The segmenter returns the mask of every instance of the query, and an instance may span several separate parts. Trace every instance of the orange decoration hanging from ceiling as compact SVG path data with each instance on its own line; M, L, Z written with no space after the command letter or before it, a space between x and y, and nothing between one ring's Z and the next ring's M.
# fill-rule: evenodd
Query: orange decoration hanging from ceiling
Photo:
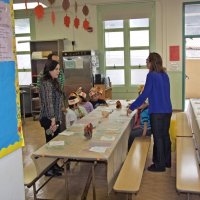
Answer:
M66 13L66 16L64 18L64 23L66 27L69 27L70 23L70 18L67 14L67 12L68 8L69 10L70 4L69 0L63 0L62 5L63 8Z
M88 30L89 26L89 22L86 18L83 22L83 28L86 30Z
M42 19L44 15L44 7L43 9L42 5L39 4L39 0L38 2L37 0L38 4L34 9L34 12L36 16L38 19Z
M51 5L52 10L51 13L51 20L54 25L55 23L56 18L55 13L53 9L53 5L55 1L56 0L48 0L50 5Z
M77 18L78 5L76 0L75 3L75 10L76 16L74 20L74 27L78 29L79 25L80 25L80 21L78 17Z
M51 16L51 20L53 24L55 24L55 20L56 18L55 13L52 9Z
M64 23L66 27L69 27L70 23L70 17L66 15L64 18Z
M78 19L77 16L74 20L74 27L77 28L79 27L80 23L79 17Z

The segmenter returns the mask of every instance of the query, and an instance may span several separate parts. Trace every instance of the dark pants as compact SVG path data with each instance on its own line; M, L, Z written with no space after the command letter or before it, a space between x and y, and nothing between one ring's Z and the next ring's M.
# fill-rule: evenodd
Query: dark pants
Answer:
M154 142L153 151L153 163L159 168L165 168L166 166L171 167L171 143L170 139L169 132L171 117L172 114L170 113L160 113L162 114L157 113L155 114L150 114L150 119Z
M128 151L129 151L133 142L136 137L141 137L143 133L143 128L139 127L137 128L133 128L131 131L128 141ZM147 130L146 135L147 136L151 136L151 130Z
M58 122L55 123L59 125L55 132L54 131L53 135L50 135L46 134L46 130L48 130L50 128L51 124L51 120L45 117L44 117L40 119L40 123L42 127L43 127L45 131L46 143L47 143L52 139L57 136L60 132L60 123Z

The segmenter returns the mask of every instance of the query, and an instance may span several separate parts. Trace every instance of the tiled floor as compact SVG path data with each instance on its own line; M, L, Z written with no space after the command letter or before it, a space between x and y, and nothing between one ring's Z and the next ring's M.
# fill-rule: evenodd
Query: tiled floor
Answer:
M186 200L187 196L183 194L178 195L176 191L175 166L175 154L173 151L172 156L172 168L167 170L166 172L158 173L153 173L146 170L144 172L141 187L139 193L132 199L139 200ZM24 127L25 146L23 149L24 167L31 161L30 155L38 148L45 143L43 130L40 126L38 121L35 121L31 118L27 118ZM83 164L77 163L73 164L69 173L69 182L70 200L76 200L81 199L81 194L83 191L84 185L89 171L88 164ZM104 164L102 164L97 166L96 171L96 188L97 200L123 200L127 199L126 195L122 194L117 194L112 191L108 196L105 175L106 173ZM48 199L63 200L65 199L65 194L64 177L53 178L38 194L38 198ZM33 200L32 188L25 188L26 200ZM152 147L149 152L147 161L145 166L147 166L151 163ZM189 200L199 200L200 198L198 195L191 195ZM92 190L91 187L88 196L88 200L92 199ZM40 185L45 177L38 183Z

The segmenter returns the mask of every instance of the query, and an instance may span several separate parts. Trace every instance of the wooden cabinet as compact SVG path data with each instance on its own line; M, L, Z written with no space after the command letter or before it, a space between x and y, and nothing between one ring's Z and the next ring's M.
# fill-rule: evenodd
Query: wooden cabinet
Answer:
M112 87L106 87L106 85L104 84L95 84L94 87L102 89L103 93L102 94L102 98L105 99L112 99Z
M36 119L38 114L40 113L40 107L39 94L37 86L37 79L39 75L43 70L46 62L47 61L47 57L49 53L56 53L60 57L60 61L59 62L62 70L62 53L64 50L64 39L59 39L58 40L54 40L34 41L30 41L31 62L32 82L32 86L30 90L31 100L31 113L33 117L33 119Z

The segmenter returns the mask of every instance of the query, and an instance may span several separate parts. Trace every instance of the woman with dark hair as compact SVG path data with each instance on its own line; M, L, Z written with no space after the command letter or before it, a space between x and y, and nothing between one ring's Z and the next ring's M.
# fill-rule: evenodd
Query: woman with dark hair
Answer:
M172 107L170 97L170 83L169 78L163 65L161 56L157 53L153 52L154 53L150 53L146 61L149 72L147 75L146 82L144 88L144 90L138 98L132 103L127 111L127 114L131 113L131 112L143 104L142 103L148 98L151 128L153 135L154 140L153 155L153 164L148 167L148 171L159 172L165 171L165 167L170 168L171 166L171 143L169 133L170 122L172 113Z
M58 81L58 77L60 72L60 66L58 62L54 60L48 60L45 65L43 73L43 77L41 78L41 82L39 88L39 92L41 107L40 114L39 118L41 126L44 128L45 132L46 142L48 142L53 138L57 136L60 132L60 126L62 117L62 113L63 93L61 89L60 85ZM58 176L63 175L59 172L64 170L60 167L60 166L56 164L44 175L49 176Z
M58 81L58 76L60 72L60 66L58 62L53 60L48 60L46 63L44 68L43 75L39 89L40 98L41 106L40 115L39 117L41 125L45 130L46 142L48 142L53 138L58 135L58 134L60 130L60 125L62 117L62 91L60 85ZM51 134L49 133L52 132Z

